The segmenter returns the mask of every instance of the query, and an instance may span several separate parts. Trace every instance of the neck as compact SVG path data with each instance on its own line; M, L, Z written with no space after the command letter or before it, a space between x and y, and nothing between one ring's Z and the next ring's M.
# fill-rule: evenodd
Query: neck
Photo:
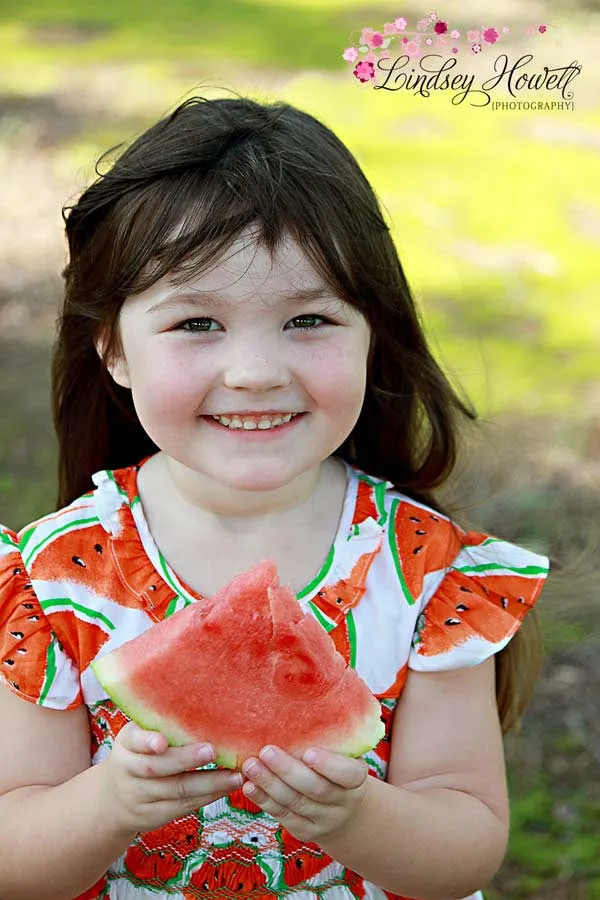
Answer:
M204 477L159 452L143 466L138 475L138 488L143 505L153 507L152 498L161 498L161 505L167 497L167 506L185 521L193 522L206 527L234 533L239 530L244 533L253 528L280 528L282 521L292 522L297 516L304 521L316 499L320 496L323 479L327 480L343 464L331 457L300 475L292 481L274 490L266 491L239 490Z

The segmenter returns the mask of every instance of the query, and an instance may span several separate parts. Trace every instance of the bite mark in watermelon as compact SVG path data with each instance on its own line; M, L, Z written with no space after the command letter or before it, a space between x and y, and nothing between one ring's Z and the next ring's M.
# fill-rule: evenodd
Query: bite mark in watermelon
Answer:
M280 586L275 564L265 560L244 573L235 577L210 599L201 600L176 613L91 664L95 676L115 703L141 727L162 732L173 747L206 740L215 748L217 765L235 769L269 743L276 744L299 758L313 743L355 758L372 749L384 735L380 704L356 672L348 666L321 625L310 615L303 612L290 588Z

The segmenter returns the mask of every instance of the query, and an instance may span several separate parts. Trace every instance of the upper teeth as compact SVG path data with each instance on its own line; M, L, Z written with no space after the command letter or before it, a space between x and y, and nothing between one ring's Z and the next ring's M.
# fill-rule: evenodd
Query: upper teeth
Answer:
M234 429L243 429L247 430L266 429L287 423L292 419L295 414L290 413L285 415L270 416L262 415L258 417L222 416L213 415L212 418L227 427Z

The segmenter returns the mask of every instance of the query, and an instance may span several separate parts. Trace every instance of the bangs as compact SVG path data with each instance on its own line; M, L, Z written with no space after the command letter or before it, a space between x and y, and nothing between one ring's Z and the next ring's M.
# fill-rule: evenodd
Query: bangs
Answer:
M364 271L357 262L365 255L365 226L375 237L387 228L367 195L364 204L356 191L351 197L345 189L339 160L334 175L328 165L318 167L316 157L307 159L306 144L295 155L288 146L285 151L277 145L277 133L244 136L210 163L192 165L156 176L119 197L105 222L112 259L105 271L113 273L118 282L104 285L108 293L122 297L142 292L167 275L174 284L182 284L205 273L224 258L231 245L248 229L254 242L274 256L289 234L298 244L332 293L366 313L368 300L364 295ZM123 167L127 151L115 167L115 174ZM344 166L349 164L345 150Z

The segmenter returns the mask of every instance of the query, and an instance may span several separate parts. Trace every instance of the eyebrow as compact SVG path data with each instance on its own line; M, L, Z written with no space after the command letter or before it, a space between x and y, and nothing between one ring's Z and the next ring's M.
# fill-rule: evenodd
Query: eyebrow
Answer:
M200 306L209 310L216 309L227 304L227 300L217 292L205 291L187 291L172 295L155 303L147 310L145 314L186 306L196 307ZM326 288L318 287L283 293L280 298L284 303L298 305L318 300L329 300L334 299L332 292Z

